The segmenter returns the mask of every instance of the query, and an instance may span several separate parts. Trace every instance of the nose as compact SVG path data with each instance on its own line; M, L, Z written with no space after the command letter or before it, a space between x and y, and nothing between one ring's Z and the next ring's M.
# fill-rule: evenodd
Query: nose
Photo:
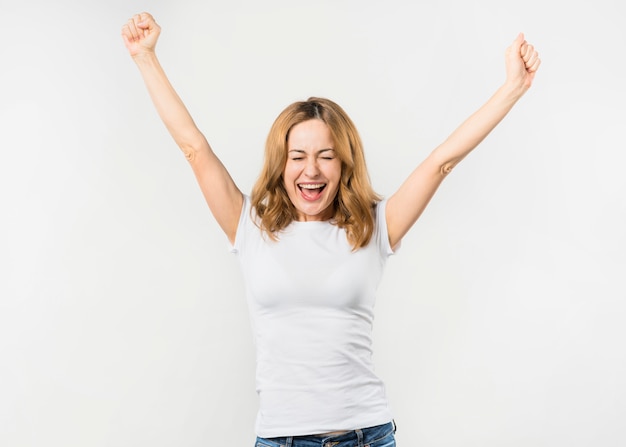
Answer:
M307 160L304 171L304 173L307 177L312 178L319 176L320 172L317 160L315 157L308 157Z

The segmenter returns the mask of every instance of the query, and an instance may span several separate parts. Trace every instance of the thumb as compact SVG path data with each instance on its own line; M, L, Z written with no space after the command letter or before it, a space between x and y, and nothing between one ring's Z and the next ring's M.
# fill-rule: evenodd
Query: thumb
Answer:
M521 32L520 32L509 48L510 49L510 53L517 56L521 54L521 48L525 42L525 38L523 33Z
M156 26L156 22L151 14L147 13L148 12L144 12L142 13L137 15L138 20L137 21L137 26L142 29L147 30L151 30L155 28Z

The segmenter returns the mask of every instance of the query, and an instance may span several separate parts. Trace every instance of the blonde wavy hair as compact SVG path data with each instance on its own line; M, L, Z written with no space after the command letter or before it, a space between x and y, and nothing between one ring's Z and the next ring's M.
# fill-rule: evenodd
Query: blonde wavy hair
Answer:
M367 169L361 139L352 121L341 107L329 99L312 97L305 101L296 102L287 107L277 118L271 128L266 142L264 163L259 177L252 190L251 202L260 220L260 227L274 240L278 239L277 234L297 218L296 210L289 197L284 185L283 174L287 159L287 143L290 131L296 124L313 119L320 119L329 127L334 144L334 150L341 163L341 179L337 194L333 202L334 212L332 222L345 230L348 240L355 250L368 245L374 230L374 205L382 199L372 188Z

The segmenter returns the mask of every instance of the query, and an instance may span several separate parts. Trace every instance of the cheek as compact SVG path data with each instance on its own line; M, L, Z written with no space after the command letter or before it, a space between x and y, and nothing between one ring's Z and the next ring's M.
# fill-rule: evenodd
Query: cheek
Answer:
M328 178L338 183L340 182L342 173L342 165L340 161L338 161L331 166L330 166L327 174Z
M290 197L297 193L298 188L296 186L297 179L299 178L300 172L296 166L286 166L283 172L282 180L283 186Z
M295 171L293 167L288 163L287 163L283 172L283 179L284 183L288 184L292 182L295 177Z

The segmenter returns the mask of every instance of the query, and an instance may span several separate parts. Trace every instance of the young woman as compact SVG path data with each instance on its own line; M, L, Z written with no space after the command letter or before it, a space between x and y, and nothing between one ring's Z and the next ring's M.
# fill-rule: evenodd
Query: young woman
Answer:
M261 402L256 424L257 446L362 446L378 447L395 445L393 425L382 382L374 373L371 360L371 337L374 297L386 260L414 224L447 174L491 132L531 85L540 63L537 52L520 34L506 51L506 80L496 93L426 158L391 197L383 201L371 188L357 129L341 107L328 99L313 98L290 105L276 119L267 138L264 166L250 196L242 194L194 122L168 80L154 52L161 29L150 14L144 13L133 16L121 29L124 42L141 73L159 115L190 164L213 215L231 243L243 269L257 352L257 391Z

